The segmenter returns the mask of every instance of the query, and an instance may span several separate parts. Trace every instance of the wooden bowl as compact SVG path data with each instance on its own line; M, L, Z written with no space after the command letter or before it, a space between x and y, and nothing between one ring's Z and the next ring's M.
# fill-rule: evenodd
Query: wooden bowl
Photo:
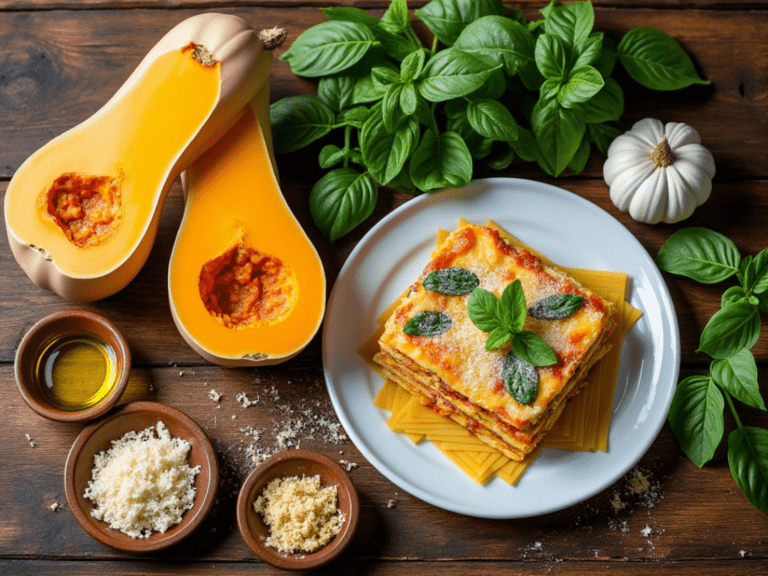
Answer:
M346 472L335 462L324 455L306 450L297 449L279 453L263 462L249 475L240 491L237 504L237 515L238 527L245 542L251 551L264 561L278 568L289 570L306 570L318 567L326 564L340 555L350 542L357 526L359 514L359 501L354 485ZM282 553L265 543L271 529L263 522L262 516L254 510L253 503L271 480L281 477L310 476L319 475L323 486L337 485L338 507L345 514L346 519L340 532L325 546L314 552Z
M77 521L86 532L100 542L117 549L133 552L148 552L163 549L177 543L194 531L202 522L212 507L218 486L219 470L216 454L205 432L191 418L175 408L160 403L140 401L124 405L113 413L86 426L74 442L65 465L65 492L69 508ZM128 431L140 431L157 424L161 420L172 436L187 440L191 446L187 461L190 467L201 466L195 478L196 495L193 507L185 512L180 523L173 526L163 533L154 532L147 538L137 539L111 527L105 522L90 516L95 503L83 496L91 476L95 455L111 447L111 441L119 439Z
M97 314L83 310L67 310L52 314L38 321L24 336L18 346L15 357L14 372L18 388L27 405L39 415L52 420L68 422L88 421L103 415L116 404L125 390L128 383L131 364L131 354L127 343L115 326L105 318ZM45 350L54 339L79 334L91 334L106 342L113 349L115 369L114 383L105 397L94 404L82 409L66 410L52 404L35 375L38 363Z

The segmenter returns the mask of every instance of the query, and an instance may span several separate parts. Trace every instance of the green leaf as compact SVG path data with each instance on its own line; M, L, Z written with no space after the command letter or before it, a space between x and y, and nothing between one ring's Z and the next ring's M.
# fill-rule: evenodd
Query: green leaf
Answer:
M604 37L603 32L597 32L591 34L585 41L573 47L573 56L575 60L573 64L573 68L578 68L587 65L594 65L599 59L601 55Z
M728 358L712 361L710 369L713 379L725 390L735 398L748 405L762 410L766 410L764 402L760 393L757 368L754 356L749 349L744 349Z
M590 141L596 145L598 149L603 155L607 155L608 149L614 139L621 134L620 130L616 127L605 123L588 123L587 125Z
M744 274L744 288L751 291L755 294L761 294L768 290L768 249L764 249L752 259L749 261Z
M426 311L415 314L404 326L402 331L408 335L423 336L435 336L447 332L450 328L452 323L450 317L443 313L438 311Z
M382 26L389 31L395 33L404 31L410 26L407 0L392 0L389 6L382 16L381 21Z
M362 174L351 168L338 168L327 173L314 185L310 193L309 202L311 215L315 223L324 235L332 242L345 235L362 223L373 211L377 198L377 187L368 173Z
M485 289L477 287L471 293L467 303L468 315L470 319L477 328L483 332L490 333L499 328L505 328L501 323L500 301L494 294Z
M338 114L336 119L338 123L344 123L360 129L370 114L370 110L362 105L357 107L344 110Z
M360 133L360 143L365 164L373 178L382 185L387 185L395 178L402 169L415 146L418 139L420 129L418 121L414 117L405 118L399 123L394 131L388 130L382 117L381 106L377 105L373 108Z
M617 54L618 45L611 37L603 35L602 48L596 61L592 64L601 74L607 80L612 74L618 57Z
M413 84L407 84L402 86L402 89L399 96L399 104L403 114L408 116L415 113L418 105L418 99L420 98Z
M604 84L603 78L597 70L590 66L583 66L571 71L557 94L557 98L561 105L567 108L572 108L581 103L588 101L594 96L603 88Z
M709 84L709 82L700 78L690 58L677 41L661 30L649 28L636 28L629 31L621 40L618 47L618 56L624 67L633 79L647 88L663 91L682 89L693 84Z
M375 16L364 10L354 7L321 7L320 10L329 20L335 21L352 22L364 25L371 30L379 25L379 19Z
M503 170L509 167L515 159L515 153L509 142L494 142L491 152L485 162L485 166L493 170Z
M734 303L747 297L746 291L743 287L739 286L732 286L724 291L721 297L721 307L725 308L729 305Z
M585 136L582 140L576 153L568 165L568 168L572 170L575 173L581 173L586 166L591 150L589 138Z
M539 101L534 108L532 119L532 128L540 150L547 162L547 167L551 167L552 175L556 176L564 171L578 150L586 129L586 125L582 115L578 111L562 107L557 100L553 99L548 101Z
M558 360L554 352L541 337L534 333L529 331L521 331L514 334L512 341L512 349L515 354L522 359L536 366L546 366L556 364Z
M507 108L498 101L489 99L476 99L469 102L467 110L467 117L472 128L481 135L493 140L508 141L506 142L517 140L518 134L518 127L514 118Z
M421 49L411 53L402 61L400 69L400 82L407 84L417 79L420 75L424 67L426 60L425 50Z
M587 40L593 28L594 22L594 12L591 2L574 2L568 4L552 6L544 22L544 31L549 34L558 36L566 45L574 46Z
M500 0L473 0L469 2L462 0L432 0L423 7L415 11L417 17L424 22L433 34L446 46L452 46L466 26L472 22L484 16L493 15L503 15L504 8Z
M424 98L431 102L440 102L467 95L481 87L489 77L495 68L476 56L466 53L454 48L450 48L439 52L429 60L421 74L421 80L418 84L419 91Z
M334 111L338 112L352 105L352 100L354 91L354 87L357 79L351 75L345 74L340 74L321 78L318 83L318 97Z
M381 21L373 15L359 8L351 7L330 7L319 9L331 20L356 23L363 25L368 28L376 39L384 48L389 55L398 60L401 60L416 48L408 38L400 35L392 24L392 20L384 21L388 11L384 15ZM406 15L406 26L409 25Z
M402 91L402 84L391 84L387 89L382 104L382 116L386 130L390 132L394 131L396 125L398 125L403 116L400 107L400 95Z
M358 79L355 84L352 100L353 104L361 104L375 102L383 98L386 91L386 87L383 87L379 84L374 82L372 73Z
M488 336L485 343L485 350L494 350L506 344L514 336L506 327L498 327L491 332Z
M768 430L755 427L741 427L733 431L729 436L728 462L733 476L737 484L753 506L762 512L768 515Z
M479 283L479 279L476 274L464 268L456 267L451 267L443 269L435 270L428 274L422 281L422 286L428 290L439 293L448 295L457 296L468 294L478 287Z
M572 315L577 312L584 302L585 298L576 294L564 293L550 295L539 300L532 304L528 309L528 315L534 318L545 320L557 320L565 318Z
M274 150L276 154L286 154L302 148L330 132L334 125L335 116L332 109L317 97L306 95L300 95L284 98L277 101L270 106L270 121L272 125Z
M728 358L743 349L749 349L757 342L760 332L760 320L758 306L747 300L741 300L721 309L712 316L702 332L698 351L704 352L713 358L718 359Z
M384 66L379 66L372 68L371 75L374 86L380 90L385 90L394 84L400 84L400 74L394 69Z
M504 325L509 328L511 332L516 333L522 329L525 322L527 309L525 297L520 280L516 279L508 284L502 293L500 300L500 308L501 318Z
M534 365L519 358L514 353L510 352L505 355L502 366L502 377L505 383L507 389L512 397L521 404L528 405L534 401L538 393L538 375L535 369Z
M461 33L455 43L454 47L483 59L492 66L502 64L504 71L509 77L517 73L518 69L534 60L534 48L535 42L533 36L527 28L519 23L502 16L486 16L469 24Z
M534 54L536 65L539 71L545 79L562 80L565 78L566 70L566 55L564 46L561 39L555 36L548 34L542 34L536 41Z
M673 397L668 418L672 431L685 454L700 468L712 458L717 447L721 442L724 430L724 397L710 376L697 376L690 376L679 382Z
M604 86L592 97L586 101L580 104L579 108L583 114L587 123L599 123L619 120L623 114L624 110L624 98L623 91L618 83L610 77L605 82Z
M481 135L476 131L472 127L466 115L465 117L449 118L446 124L447 130L457 133L464 141L473 159L481 159L486 157L491 151L493 140Z
M472 157L462 138L457 133L449 131L436 135L433 130L427 129L421 142L413 154L410 165L410 176L414 184L421 190L426 192L444 188L459 188L466 185L472 177Z
M315 77L333 75L352 66L364 57L367 51L378 42L368 27L357 22L335 21L328 21L316 25L308 29L299 36L288 50L282 55L282 59L289 63L294 74L307 77Z
M345 151L333 144L328 144L321 149L319 156L319 163L321 168L327 169L332 167L342 161L345 157Z
M671 273L688 277L698 282L706 284L718 283L738 272L740 257L738 250L733 241L721 234L706 228L690 227L675 231L661 248L656 259L656 264L663 270Z

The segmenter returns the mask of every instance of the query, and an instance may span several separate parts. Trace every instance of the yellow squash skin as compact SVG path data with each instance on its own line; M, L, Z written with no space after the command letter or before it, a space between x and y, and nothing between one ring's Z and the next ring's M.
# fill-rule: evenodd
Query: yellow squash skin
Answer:
M252 101L245 114L227 135L191 165L182 175L186 197L185 210L170 260L169 273L169 296L172 315L180 333L191 347L208 361L224 366L245 366L277 364L286 361L303 350L316 333L324 316L326 284L324 269L316 250L287 204L278 184L271 147L271 134L269 120L269 91L266 85ZM293 272L297 297L289 313L276 321L236 327L227 326L208 311L201 295L201 269L237 243L278 259Z
M34 283L69 300L85 302L105 298L124 288L137 274L148 257L156 235L159 216L170 186L180 172L231 128L270 73L271 53L264 51L255 31L237 16L211 13L194 16L173 27L150 51L114 96L90 118L49 142L22 163L9 184L5 199L5 218L9 243L17 261ZM119 181L121 199L119 224L111 237L95 245L79 246L70 241L46 209L46 195L53 182L66 173L85 177L106 176ZM210 58L204 64L192 56L193 47L203 47Z

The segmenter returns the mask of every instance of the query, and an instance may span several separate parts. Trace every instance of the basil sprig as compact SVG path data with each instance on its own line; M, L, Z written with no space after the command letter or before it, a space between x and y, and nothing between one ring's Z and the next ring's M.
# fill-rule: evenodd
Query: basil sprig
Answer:
M756 508L768 515L768 429L744 426L738 416L733 398L759 410L767 410L759 389L756 361L751 351L760 334L760 311L768 313L768 248L753 256L741 256L733 242L723 235L706 228L684 228L672 234L659 251L656 261L662 270L689 277L701 283L711 284L736 276L739 284L726 289L721 298L721 309L712 316L702 332L698 350L712 357L709 374L689 376L678 383L668 417L671 428L683 451L699 468L711 460L724 435L724 410L727 405L737 427L728 437L728 461L733 476L738 486Z
M441 269L430 272L422 281L422 286L431 291L454 296L469 294L479 285L479 279L476 274L466 269L458 267L448 267L450 268Z
M579 310L586 298L578 295L567 293L561 293L548 296L537 301L528 308L528 315L535 318L545 320L557 320L565 318L572 315Z
M310 202L310 213L322 232L333 241L356 227L372 213L378 191L365 180L406 192L430 191L467 185L478 162L494 170L506 169L515 159L537 163L548 175L557 176L567 169L580 173L586 165L593 143L603 154L620 131L613 123L623 115L624 91L611 76L618 61L633 79L654 90L672 90L706 82L698 77L692 61L676 41L662 31L646 28L631 30L618 43L594 29L594 11L590 1L564 4L554 0L541 10L542 19L527 21L520 10L502 4L501 0L432 0L414 13L446 48L425 47L413 30L406 0L392 0L381 18L355 7L333 7L320 9L329 20L305 30L283 56L296 75L318 78L318 96L292 96L276 102L271 107L275 152L281 154L296 151L331 133L340 135L320 151L320 166L336 175L324 181L313 195L343 199L347 209L339 209L341 202ZM351 170L364 179L350 187Z

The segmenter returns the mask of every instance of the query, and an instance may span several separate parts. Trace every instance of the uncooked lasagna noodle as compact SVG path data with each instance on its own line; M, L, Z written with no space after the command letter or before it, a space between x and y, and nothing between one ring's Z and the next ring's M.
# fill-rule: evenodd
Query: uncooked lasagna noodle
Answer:
M521 460L535 448L560 415L567 402L586 384L588 371L610 348L609 338L615 327L613 304L582 285L559 268L543 262L528 250L509 244L497 228L486 226L476 226L462 221L437 249L419 277L385 323L374 360L381 366L383 375L405 389L438 414L447 415L478 438L513 460ZM573 315L557 320L542 320L528 316L523 329L536 333L552 348L558 360L555 365L536 368L539 390L531 404L521 404L510 395L503 378L502 370L509 343L495 350L485 350L486 335L473 324L467 312L468 295L453 296L437 293L422 286L422 280L431 272L448 267L463 268L478 276L480 287L500 296L508 284L519 278L528 305L555 294L569 293L584 297L583 303ZM408 335L403 330L405 324L418 313L437 310L451 318L450 328L443 333L431 336Z

